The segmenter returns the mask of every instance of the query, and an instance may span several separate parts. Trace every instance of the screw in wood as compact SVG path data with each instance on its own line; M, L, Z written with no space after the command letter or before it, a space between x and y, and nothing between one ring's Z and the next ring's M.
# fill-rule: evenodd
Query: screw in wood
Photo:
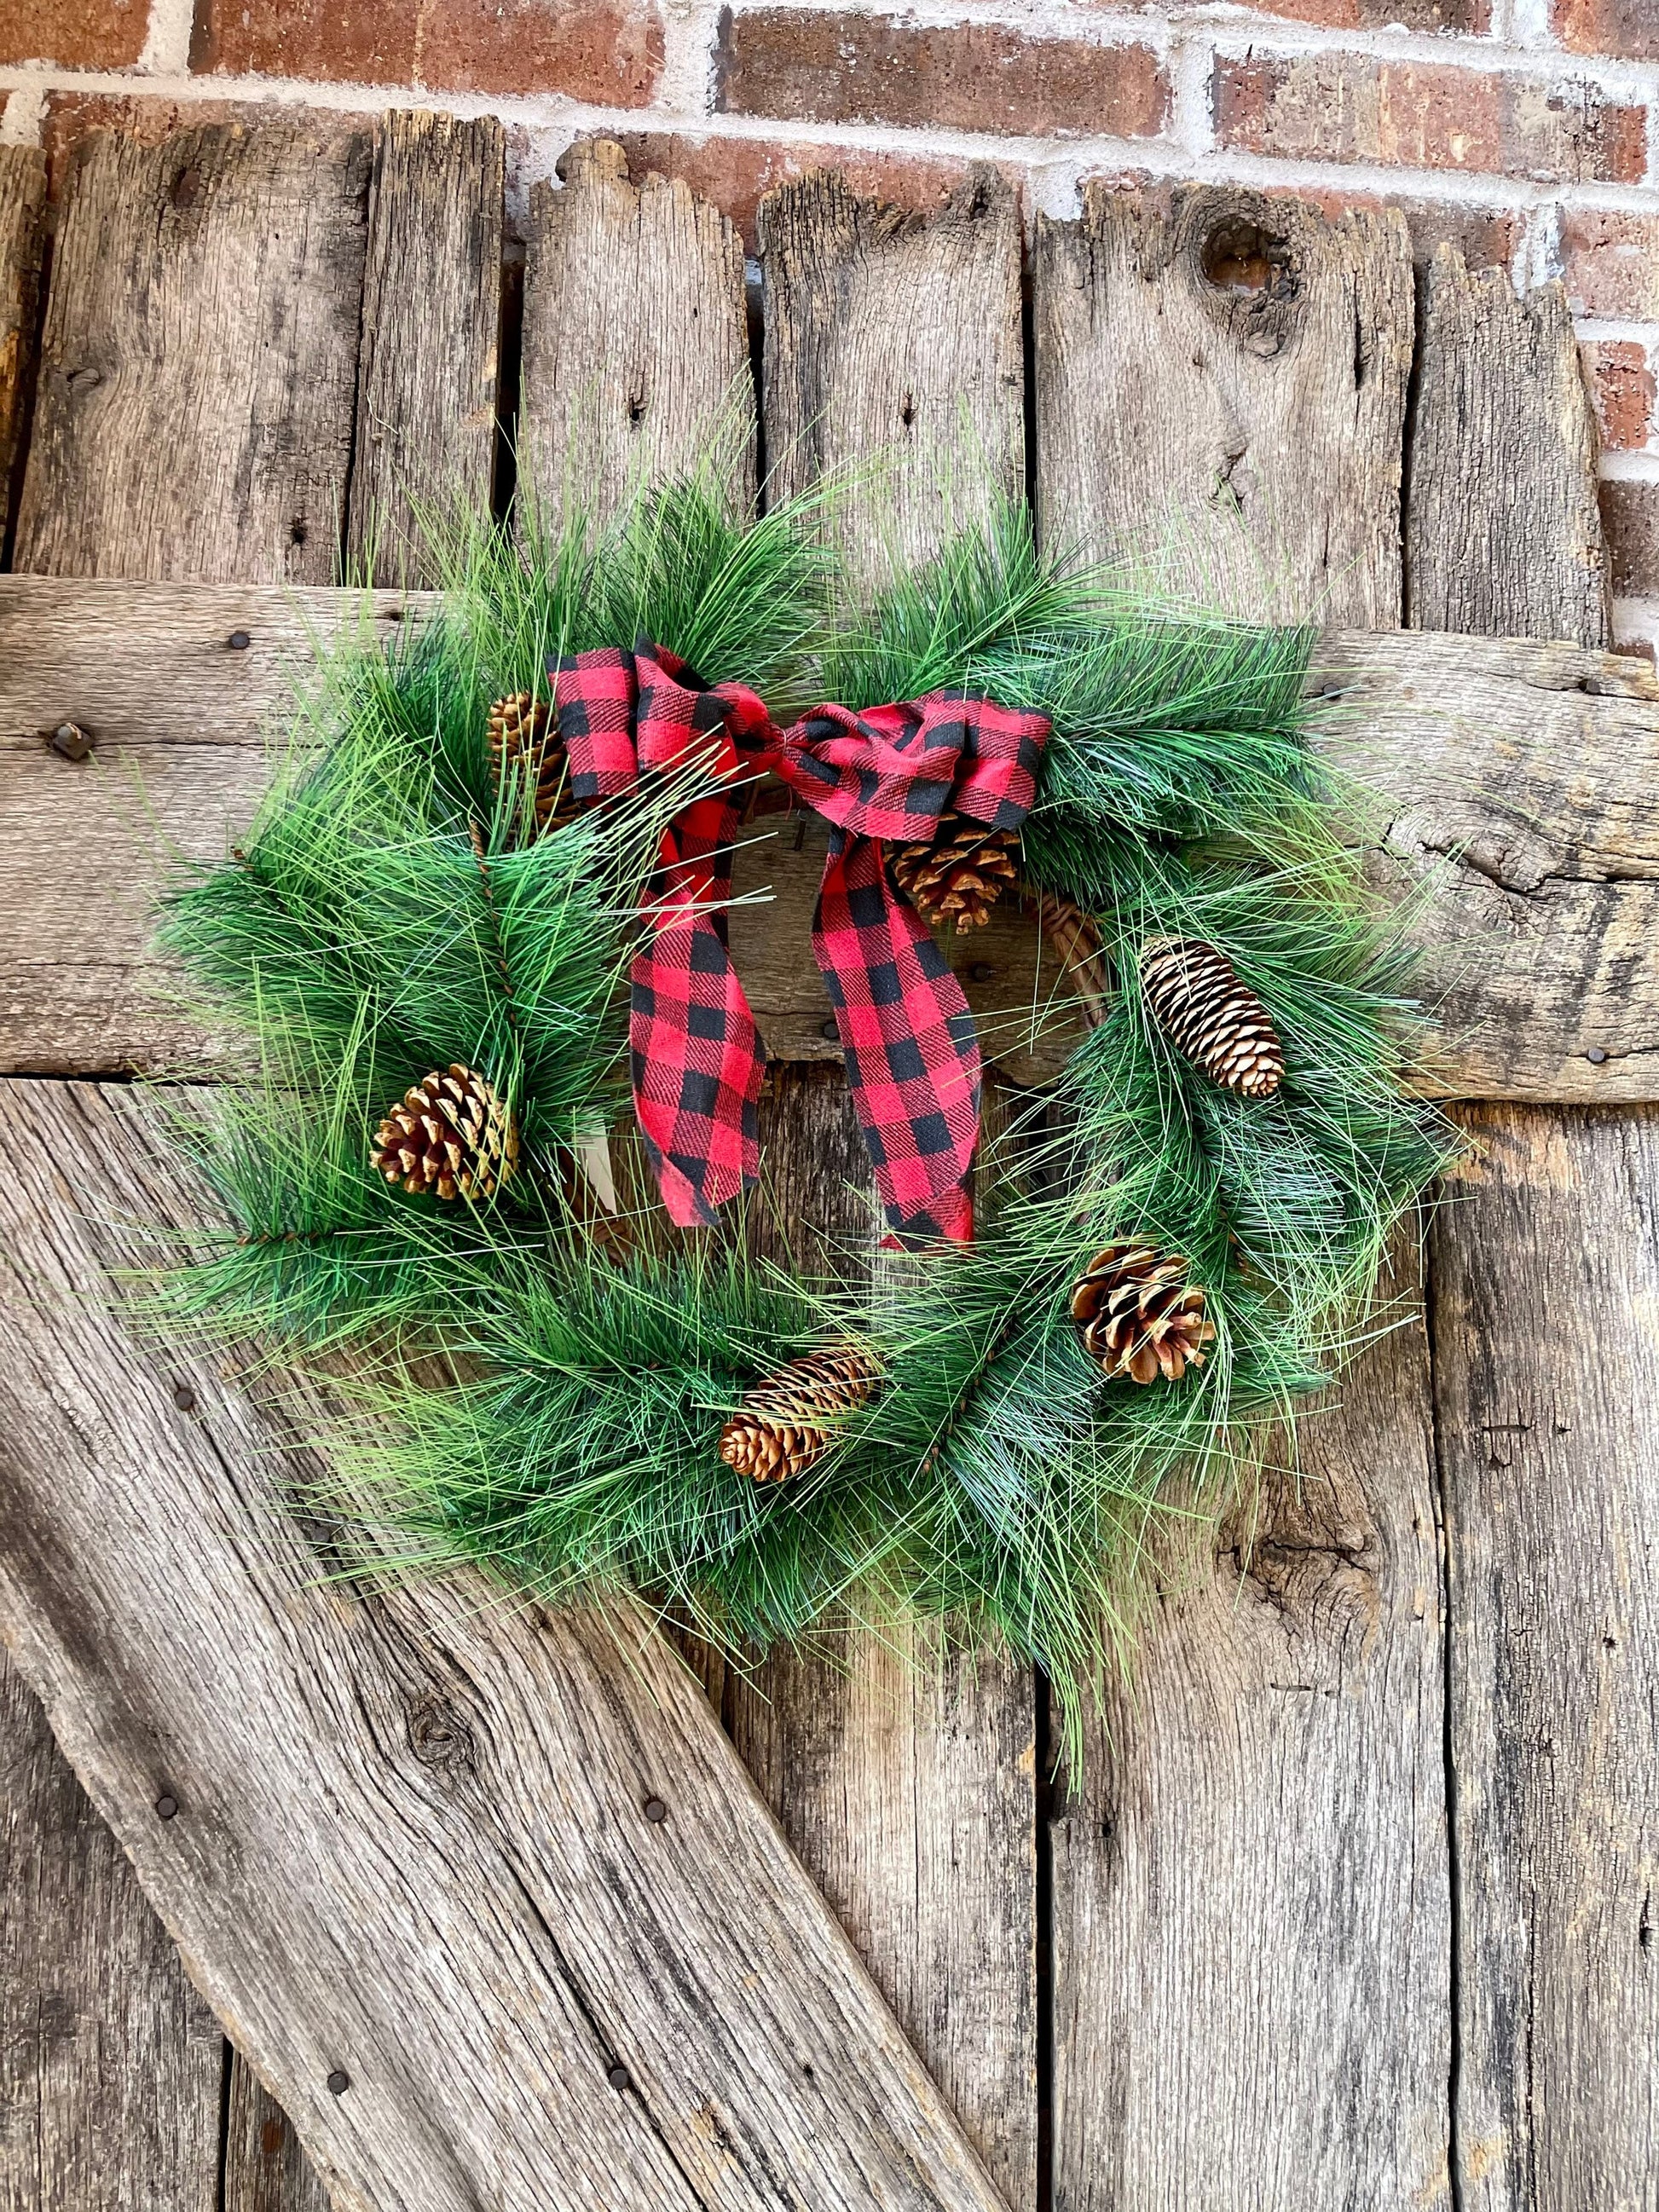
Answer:
M337 2068L330 2072L326 2078L326 2086L331 2094L337 2097L344 2094L350 2086L350 2077L343 2069Z
M631 2087L631 2075L625 2066L618 2063L611 2065L608 2069L606 2077L610 2086L617 2092L624 2092Z
M229 649L240 651L247 649L251 644L251 637L249 633L244 629L238 629L231 633L227 641Z
M668 1808L664 1800L658 1796L653 1796L645 1799L642 1808L644 1815L647 1821L659 1825L666 1821L668 1815Z
M92 751L95 740L87 730L71 721L64 720L51 732L48 741L52 750L66 759L75 763L84 760Z
M1588 1049L1583 1056L1591 1065L1599 1066L1605 1064L1610 1055L1605 1049L1599 1047L1595 1047Z
M163 1793L155 1800L155 1809L158 1817L164 1820L170 1820L175 1816L179 1809L176 1798L169 1793Z
M190 1412L195 1408L197 1402L196 1395L191 1387L185 1382L179 1382L173 1387L173 1396L175 1407L183 1412Z

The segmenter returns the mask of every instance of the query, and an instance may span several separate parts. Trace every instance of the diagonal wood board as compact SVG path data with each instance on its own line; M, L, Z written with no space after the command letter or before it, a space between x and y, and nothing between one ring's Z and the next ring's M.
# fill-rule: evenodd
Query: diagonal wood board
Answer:
M1484 1450L1510 1413L1473 1353L1476 1285L1574 1138L1497 1152L1492 1210L1454 1209L1437 1233L1452 1298L1362 1366L1341 1414L1314 1424L1299 1491L1283 1485L1224 1540L1212 1576L1170 1591L1133 1693L1114 1701L1076 1795L1040 1826L1032 1684L1017 1669L907 1687L878 1650L714 1685L730 1733L1010 2203L1042 2187L1034 1946L1046 1884L1054 1955L1053 2198L1066 2208L1432 2201L1553 2205L1554 2176L1626 2172L1593 2136L1534 2116L1526 2081L1581 2100L1591 2070L1607 2133L1640 2143L1644 2039L1641 1574L1608 1586L1601 1689L1581 1711L1559 1615L1529 1607ZM84 1589L13 1572L9 1613L34 1675L174 1925L206 1930L191 1962L319 2150L340 2203L525 2195L538 2159L570 2202L989 2202L972 2159L664 1648L623 1662L590 1626L505 1622L422 1596L329 1601L303 1587L303 1521L272 1645L289 1727L312 1729L334 1792L319 1811L285 1741L265 1754L321 1826L340 1890L360 1874L351 1789L392 1799L457 1915L442 1976L402 1923L343 1932L307 1865L282 1901L248 1889L233 1814L258 1798L216 1712L196 1714L160 1594L142 1619L108 1571L117 1650L101 1678L83 1637ZM325 507L356 549L420 580L415 486L477 495L502 458L491 420L501 317L500 144L494 125L192 134L143 155L119 141L70 181L17 559L58 576L0 578L0 1064L36 1075L202 1064L204 1041L166 1026L145 994L155 824L205 854L222 851L258 794L263 725L343 600L304 588L333 550ZM1037 240L1033 473L1046 531L1120 542L1144 512L1188 511L1180 554L1225 580L1241 611L1318 611L1381 625L1399 619L1396 513L1412 356L1410 274L1394 221L1229 193L1097 197ZM1650 670L1571 645L1330 632L1318 655L1325 741L1382 798L1372 865L1423 898L1415 927L1443 990L1454 1048L1447 1081L1467 1096L1639 1102L1652 1096L1652 791L1659 698ZM762 394L775 483L792 485L896 441L902 456L884 538L872 511L848 511L876 570L934 543L975 463L1018 483L1020 243L1012 200L975 176L931 223L881 212L830 179L791 188L767 216ZM99 1190L100 1206L5 1223L24 1287L6 1308L17 1432L41 1437L0 1469L50 1562L118 1504L123 1564L151 1560L168 1523L122 1435L238 1534L215 1588L249 1587L277 1464L304 1468L302 1407L96 1334L84 1288L120 1241L120 1217L185 1204L129 1095L35 1082L7 1085L30 1173ZM614 488L669 466L722 422L736 446L734 490L752 471L741 260L729 227L678 186L631 184L615 149L581 148L531 210L520 463L547 499L574 439ZM1546 300L1517 350L1502 301L1437 265L1413 386L1405 602L1421 619L1460 588L1429 515L1437 483L1485 486L1474 501L1504 556L1468 619L1597 636L1594 507L1566 321ZM639 1933L720 1850L719 1910L792 1943L880 2094L842 2101L814 2066L811 2140L771 2046L750 2081L752 2018L804 2031L780 1996L769 2015L717 1945L708 1978L638 1971ZM93 1822L70 1835L86 1893L107 1895L130 1966L126 2016L152 2023L162 2125L145 2179L180 2203L208 2201L217 2052L117 1858L102 1875ZM802 945L814 854L757 856L778 902L740 959L775 1047L793 1060L831 1055ZM297 399L280 376L231 405L189 351L218 270L245 266L315 387ZM768 1103L768 1146L809 1214L825 1214L856 1154L840 1091L781 1072ZM312 2206L283 2114L239 2062L231 2069L224 2212ZM327 1976L282 1978L380 1941L374 1969L510 2083L465 2110L418 2050L405 2060L399 2023ZM1547 1768L1484 1765L1560 1711L1605 1845L1558 1850ZM1009 1070L1026 1079L1064 1035L997 1026L1037 988L1033 939L1010 923L980 1018ZM188 372L205 428L190 469L158 476L147 426ZM1461 2102L1449 2104L1454 1852L1448 1806L1482 1844L1460 1897ZM24 1704L0 1707L33 1779L18 1835L70 1801ZM1636 1218L1644 1157L1635 1144L1583 1155L1586 1201ZM1609 1431L1596 1511L1613 1531L1641 1531L1632 1432ZM619 1743L692 1778L652 1844ZM361 1700L297 1716L289 1628ZM522 1685L577 1684L615 1735L591 1746L579 1712L532 1724ZM83 2130L76 2209L130 2201L128 2172ZM1582 1531L1540 1510L1519 1549L1540 1571ZM326 2033L369 2054L338 2097L317 2087ZM40 733L70 713L96 732L93 759L48 751ZM1524 433L1534 485L1502 480L1480 454ZM265 586L76 581L74 574L240 574ZM222 531L166 503L249 486ZM1192 361L1161 415L1159 343L1178 330ZM165 1824L145 1796L159 1746L183 1810ZM561 2107L516 2107L538 2065L556 2065ZM1520 1942L1543 1964L1523 2014L1510 2005ZM100 208L118 242L106 271L79 238ZM147 289L145 205L174 251ZM171 1737L132 1682L174 1684ZM1610 1765L1597 1715L1616 1711L1633 1748ZM295 233L295 164L324 184ZM84 481L84 514L67 533L49 509ZM498 1988L479 1959L510 1955L526 1990ZM374 600L369 619L419 618L419 599ZM22 1954L44 1991L69 1956ZM1550 1295L1572 1294L1559 1219ZM1448 1589L1435 1558L1437 1512L1455 1543ZM1310 439L1335 439L1304 500ZM1264 297L1228 272L1264 255Z

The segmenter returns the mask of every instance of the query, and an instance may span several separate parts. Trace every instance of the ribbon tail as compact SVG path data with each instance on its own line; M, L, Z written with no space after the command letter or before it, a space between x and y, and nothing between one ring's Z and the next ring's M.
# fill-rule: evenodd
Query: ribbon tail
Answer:
M750 1010L715 919L703 914L694 920L678 920L653 934L636 953L630 971L630 1060L637 1120L665 1206L676 1225L685 1228L713 1225L716 1209L758 1178L758 1103L764 1073L763 1056Z
M836 1012L850 1089L866 1139L893 1245L908 1249L942 1242L969 1243L974 1232L970 1180L981 1112L981 1067L974 1021L961 988L927 930L890 878L883 846L872 840L835 832L814 920L813 947Z

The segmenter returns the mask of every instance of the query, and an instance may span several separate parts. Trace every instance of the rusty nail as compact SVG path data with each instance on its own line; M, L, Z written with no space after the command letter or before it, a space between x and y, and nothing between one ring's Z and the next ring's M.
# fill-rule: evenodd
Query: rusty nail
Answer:
M659 1797L653 1796L645 1799L642 1809L647 1820L654 1824L661 1824L666 1821L668 1811L665 1802Z
M183 1413L193 1410L197 1403L196 1395L191 1387L188 1383L180 1382L174 1386L173 1395L175 1407Z
M631 2087L631 2076L628 2069L618 2062L611 2065L607 2071L607 2081L615 2091L623 2092Z
M228 640L228 645L230 649L240 651L247 649L251 644L251 637L249 633L244 629L239 629L231 633Z
M155 1809L159 1818L164 1820L169 1820L174 1817L179 1809L176 1799L169 1793L163 1793L155 1800Z
M331 2094L337 2097L343 2094L350 2087L350 2077L343 2069L336 2068L326 2076L326 2086Z
M52 748L62 757L72 762L84 761L93 749L95 740L87 730L71 721L64 720L52 732L48 741Z
M1588 1049L1583 1056L1591 1065L1599 1066L1604 1064L1610 1056L1606 1050L1599 1047L1595 1047Z
M973 963L969 971L969 980L980 985L992 981L995 972L994 965L988 962L981 961Z
M839 1042L838 1023L833 1018L823 1021L820 1025L820 1035L826 1041L833 1042Z

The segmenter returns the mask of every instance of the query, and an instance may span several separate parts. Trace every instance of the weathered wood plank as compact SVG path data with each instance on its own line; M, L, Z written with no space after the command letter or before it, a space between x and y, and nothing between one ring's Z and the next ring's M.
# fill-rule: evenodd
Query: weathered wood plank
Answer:
M147 147L118 134L94 134L78 145L65 192L43 337L34 426L23 487L14 566L52 574L330 582L337 572L352 447L370 149L366 133L317 121L278 121L258 129L209 125Z
M0 148L0 537L9 520L12 471L16 459L33 358L46 186L46 161L39 149L20 147Z
M95 136L76 151L58 233L13 564L64 574L331 581L336 574L353 439L370 144L362 132L314 121L186 131L151 149L119 136ZM6 945L22 956L3 980L4 1002L51 1021L57 981L70 1063L111 1064L106 1048L130 982L84 939L81 921L62 914L44 919L65 960L58 978L42 973L40 939ZM149 1963L135 1992L123 1990L124 1948L110 1936L107 1970L91 1978L111 2008L109 2063L122 2063L121 2006L149 2006L159 2021L182 1981L179 1964L135 1892L130 1894L135 1924L126 1951ZM124 877L122 837L101 849L95 824L79 821L68 834L82 866L108 865L111 887L142 945L148 864ZM155 2201L185 2200L198 2185L196 2168L155 2158L144 2185ZM133 2046L135 2093L149 2074L161 2115L179 2062L147 2068ZM0 795L9 823L26 801L12 754ZM72 1929L96 1895L70 1891L64 1900ZM213 640L219 671L240 658L228 644L234 621ZM112 2137L108 2156L124 2172L125 2143ZM129 785L125 804L143 811L143 793Z
M525 283L522 387L518 416L520 480L533 489L545 514L558 514L572 498L605 516L641 485L683 472L717 450L728 469L734 499L745 505L754 493L754 394L750 375L741 239L729 221L678 181L651 176L640 186L630 183L626 156L612 141L587 141L565 156L563 189L538 185L532 193Z
M1175 2203L1225 2212L1292 2203L1310 2212L1445 2201L1448 2135L1449 1901L1442 1751L1443 1674L1425 1337L1416 1325L1374 1345L1346 1379L1340 1410L1306 1423L1296 1480L1269 1481L1255 1510L1235 1514L1164 1595L1127 1692L1110 1700L1053 1834L1056 2212L1148 2212ZM1241 612L1334 599L1385 628L1398 621L1400 430L1411 316L1405 240L1397 217L1324 220L1287 204L1202 191L1177 196L1173 214L1096 196L1080 231L1045 230L1037 270L1039 511L1045 530L1101 542L1224 478L1243 490L1243 539L1211 508L1199 545ZM1285 238L1287 258L1261 270L1216 264L1214 240ZM1387 638L1358 642L1360 659L1391 648Z
M1395 627L1401 617L1400 500L1401 434L1413 331L1413 281L1407 235L1400 214L1352 211L1329 219L1305 203L1224 186L1183 185L1167 194L1127 193L1088 185L1079 224L1038 218L1034 283L1038 520L1045 538L1152 568L1158 580L1255 617L1266 611L1376 629Z
M1411 933L1427 956L1425 985L1446 1025L1443 1081L1459 1095L1607 1103L1654 1097L1659 1076L1659 681L1645 664L1559 643L1332 631L1315 657L1323 744L1378 794L1376 873L1413 899ZM268 772L263 750L314 659L349 623L382 638L433 604L422 594L354 595L268 586L141 586L0 577L0 1067L70 1074L219 1064L213 1042L152 1002L165 980L149 955L149 904L172 849L197 857L222 857L246 826ZM786 1060L839 1058L808 939L823 839L810 824L797 851L792 836L757 839L738 857L738 890L775 896L732 915L733 950L772 1054ZM1067 997L1032 925L1008 910L970 939L949 939L991 1059L1016 1082L1046 1079L1073 1038ZM67 716L97 737L91 760L73 764L46 750L41 735Z
M1469 272L1455 246L1442 243L1427 271L1408 455L1405 537L1407 617L1414 628L1571 640L1597 647L1610 642L1609 587L1597 495L1595 428L1564 287L1552 281L1518 301L1504 270Z
M764 380L769 488L774 499L795 495L826 476L848 477L850 495L837 501L832 520L854 583L873 586L893 566L927 558L951 531L977 518L992 488L1018 495L1025 480L1019 227L1009 186L996 171L975 167L943 210L926 219L854 196L837 173L817 174L769 195L758 219L765 273Z
M348 552L380 583L431 581L416 508L464 501L470 508L489 507L494 465L500 349L505 133L494 118L467 120L416 111L388 114L379 127L369 203L356 411L347 535Z
M1456 1792L1461 2039L1456 2136L1463 2204L1472 2212L1565 2212L1582 2205L1644 2207L1652 2202L1659 2113L1659 1488L1655 1474L1652 1316L1659 1303L1654 1207L1659 1184L1659 1124L1651 1114L1571 1115L1492 1107L1469 1116L1485 1154L1461 1176L1436 1223L1433 1243L1435 1385L1449 1555L1450 1741Z
M309 2162L285 2113L239 2056L233 2063L227 2102L222 2203L216 2212L330 2212L328 2196Z
M40 1706L0 1647L0 2202L9 2212L134 2212L134 2207L216 2212L224 2043L209 2008L180 1973L174 1949L143 1898L131 1868L55 1745Z
M339 1587L328 1532L283 1503L322 1470L301 1444L325 1412L291 1377L262 1389L247 1361L141 1352L105 1307L106 1265L155 1247L141 1226L197 1219L198 1202L146 1132L152 1103L131 1091L11 1083L4 1099L18 1166L0 1190L0 1488L4 1498L0 1615L17 1661L213 2004L276 2092L334 2194L388 2212L502 2203L634 2203L734 2212L789 2203L994 2212L997 2200L936 2091L750 1787L697 1686L642 1620L507 1608L467 1577L365 1595ZM651 1795L668 1804L663 1823L640 1811Z
M804 1862L814 1873L1013 2207L1034 2207L1037 2188L1035 1956L1035 1700L1030 1673L1000 1657L976 1663L855 1632L833 1656L786 1656L727 1683L726 1704L732 1734ZM858 484L835 517L858 580L873 582L889 556L925 556L951 523L977 510L989 481L1016 489L1024 480L1018 219L1013 193L994 173L975 173L943 212L924 223L856 200L836 176L814 177L771 196L760 210L766 309L763 402L771 495L805 489L821 471L854 469L886 453L885 478ZM848 1162L806 1121L773 1137L805 1210L836 1206ZM769 931L775 945L790 926L780 913Z
M1109 1696L1076 1796L1060 1802L1053 1826L1055 1971L1054 2206L1064 2212L1140 2212L1140 2208L1402 2207L1445 2204L1449 2034L1449 1918L1441 1727L1441 1623L1425 1339L1416 1320L1369 1352L1346 1382L1341 1407L1305 1425L1299 1475L1276 1478L1229 1519L1183 1576L1178 1553L1128 1686Z

